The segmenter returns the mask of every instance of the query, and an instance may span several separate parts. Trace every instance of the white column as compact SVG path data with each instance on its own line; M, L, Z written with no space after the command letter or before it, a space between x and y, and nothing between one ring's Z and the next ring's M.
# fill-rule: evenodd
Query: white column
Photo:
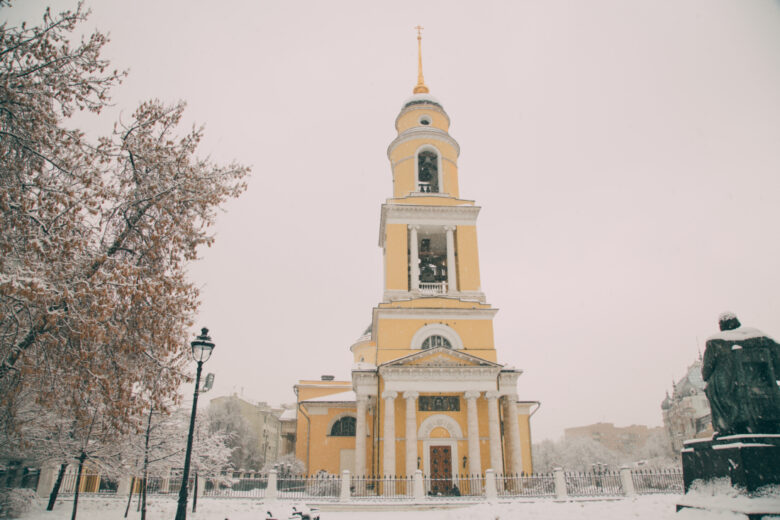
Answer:
M469 472L472 474L481 475L482 471L481 464L478 417L477 410L477 400L481 393L477 391L469 391L464 394L467 404L467 426L468 444Z
M357 395L357 409L355 447L355 477L366 476L366 418L367 412L368 396L362 395Z
M485 393L485 397L488 402L488 416L490 444L490 458L491 468L497 474L503 474L500 433L500 429L498 409L498 401L499 395L497 391L490 391Z
M415 291L419 290L419 278L420 274L419 269L419 261L418 240L417 231L420 227L416 225L409 225L410 235L410 272L411 284L410 291Z
M383 429L384 444L383 451L384 456L383 461L383 473L387 476L394 476L396 472L395 463L396 459L395 448L395 426L394 422L395 416L395 399L398 394L394 391L384 391L382 397L385 401L384 431Z
M420 393L413 391L406 391L403 396L406 400L406 476L413 475L417 467L417 432L416 409L416 400Z
M522 459L521 440L518 420L517 405L516 407L517 398L517 394L510 394L505 396L505 412L504 416L505 424L505 430L508 434L510 459L512 472L517 473L522 472Z
M447 258L447 277L448 293L453 293L457 292L457 284L455 252L454 234L455 226L445 226L446 236Z

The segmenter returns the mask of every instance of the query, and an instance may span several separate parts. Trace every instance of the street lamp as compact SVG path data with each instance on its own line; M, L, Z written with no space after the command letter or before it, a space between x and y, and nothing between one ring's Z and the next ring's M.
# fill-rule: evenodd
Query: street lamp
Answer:
M208 329L204 327L201 331L201 335L191 342L191 346L193 358L197 363L196 381L193 400L184 466L176 516L174 520L186 520L187 497L188 493L188 483L194 428L195 423L200 379L202 366L210 357L215 345L208 334Z

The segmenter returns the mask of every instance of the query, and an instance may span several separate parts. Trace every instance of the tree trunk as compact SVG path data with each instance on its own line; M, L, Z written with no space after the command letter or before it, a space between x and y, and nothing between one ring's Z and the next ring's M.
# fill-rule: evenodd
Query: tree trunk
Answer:
M194 482L193 497L193 505L192 512L195 513L196 511L197 502L198 488L198 474L199 473L195 472Z
M148 467L149 459L149 448L151 425L153 410L153 404L150 408L147 424L145 439L144 455L143 476L142 502L141 513L141 520L146 520L147 490Z
M78 458L79 462L74 495L74 502L72 512L71 520L76 520L78 500L79 496L79 491L81 480L82 473L83 469L83 464L87 456L83 450Z
M67 467L67 462L61 464L58 474L57 478L51 491L46 511L52 511L54 507L58 493L62 483Z
M127 518L132 499L133 490L135 486L136 479L137 478L133 476L131 479L130 489L128 495L128 500L125 512L124 517Z

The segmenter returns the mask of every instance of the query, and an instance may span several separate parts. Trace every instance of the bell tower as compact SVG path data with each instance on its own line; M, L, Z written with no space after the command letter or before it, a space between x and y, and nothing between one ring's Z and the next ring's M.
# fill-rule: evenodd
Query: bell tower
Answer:
M493 324L497 310L487 303L481 288L476 226L480 208L471 200L461 199L458 180L459 143L450 135L450 117L425 83L422 69L421 34L418 26L418 77L411 96L404 101L394 123L398 134L387 148L392 178L392 196L381 205L379 243L384 255L384 287L381 301L372 310L371 324L350 348L354 360L350 382L303 381L297 386L299 405L297 454L306 457L308 468L339 472L347 468L355 475L412 475L418 469L449 489L448 480L461 471L478 474L491 467L496 473L531 471L530 410L534 402L518 400L517 381L523 371L497 363ZM353 437L341 440L343 429L335 427L345 417L354 422ZM309 446L326 446L311 453Z

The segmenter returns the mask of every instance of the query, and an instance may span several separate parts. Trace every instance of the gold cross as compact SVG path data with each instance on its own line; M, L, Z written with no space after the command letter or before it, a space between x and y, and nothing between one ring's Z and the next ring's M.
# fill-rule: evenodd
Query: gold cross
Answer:
M414 28L417 30L418 34L418 39L421 39L421 32L423 29L423 27L419 25Z

